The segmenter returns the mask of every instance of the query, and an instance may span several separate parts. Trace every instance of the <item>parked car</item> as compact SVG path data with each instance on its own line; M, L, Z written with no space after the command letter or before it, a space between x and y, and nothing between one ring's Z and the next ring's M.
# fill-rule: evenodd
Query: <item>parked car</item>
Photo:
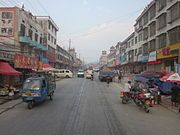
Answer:
M79 77L84 78L84 70L80 69L77 74L78 79Z
M73 76L73 74L70 70L66 69L57 69L55 72L56 77L61 78L72 78Z

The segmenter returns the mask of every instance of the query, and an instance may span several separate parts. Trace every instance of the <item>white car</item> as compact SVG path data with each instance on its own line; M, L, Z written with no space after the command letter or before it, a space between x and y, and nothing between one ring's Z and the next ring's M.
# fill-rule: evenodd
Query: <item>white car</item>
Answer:
M84 70L82 70L80 69L77 74L78 79L80 77L84 78Z
M93 71L91 70L87 70L86 73L86 79L91 79L93 74Z
M55 71L55 75L59 78L72 78L73 76L73 74L70 70L66 69L58 69Z

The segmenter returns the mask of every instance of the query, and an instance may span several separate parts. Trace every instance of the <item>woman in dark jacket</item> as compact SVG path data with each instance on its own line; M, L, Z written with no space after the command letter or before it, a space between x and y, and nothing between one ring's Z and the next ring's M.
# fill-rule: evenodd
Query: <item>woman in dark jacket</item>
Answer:
M171 98L172 106L175 105L173 106L178 107L179 102L180 103L179 99L180 101L180 88L177 83L174 83L174 85L171 90L172 91L171 94Z

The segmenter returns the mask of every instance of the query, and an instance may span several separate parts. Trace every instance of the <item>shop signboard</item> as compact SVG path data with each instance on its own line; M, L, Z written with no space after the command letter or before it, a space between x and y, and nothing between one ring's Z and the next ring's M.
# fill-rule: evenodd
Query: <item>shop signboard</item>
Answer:
M163 49L158 49L157 54L157 59L163 59L168 58L175 57L179 55L178 52L178 48L179 50L180 43L175 43L177 44L170 45L167 47L161 48Z
M120 56L120 62L122 65L127 63L127 58L125 53L124 55Z
M31 69L37 69L42 68L42 63L38 61L38 59L37 58L33 58L27 57L21 54L16 54L14 58L14 63L16 68L20 68Z
M143 54L142 62L144 63L148 62L149 58L149 53L144 53L146 54Z
M154 52L149 53L149 57L148 62L156 61L156 51L152 51Z
M0 52L0 60L12 61L14 56L13 54L5 52Z

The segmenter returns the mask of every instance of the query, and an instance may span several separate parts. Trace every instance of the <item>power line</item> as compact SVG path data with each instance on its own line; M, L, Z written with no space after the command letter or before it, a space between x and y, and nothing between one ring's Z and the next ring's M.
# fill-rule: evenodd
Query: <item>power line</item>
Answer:
M9 6L9 4L3 1L0 2L5 6Z
M39 14L39 12L33 5L30 0L27 0L28 5L34 10L34 13Z
M41 2L38 0L36 0L38 4L39 4L46 14L50 16L49 12L48 12Z
M17 4L17 2L13 0L5 0L8 1L12 6L13 2L16 6Z

